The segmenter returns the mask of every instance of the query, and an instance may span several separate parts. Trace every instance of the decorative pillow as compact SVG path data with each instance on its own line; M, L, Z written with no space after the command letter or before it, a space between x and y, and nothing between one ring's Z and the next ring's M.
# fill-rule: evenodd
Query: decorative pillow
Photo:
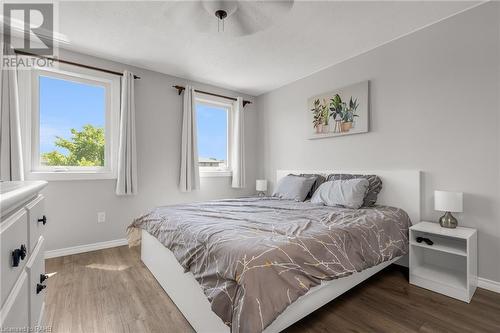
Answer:
M280 180L277 185L275 191L274 189L273 197L278 197L282 199L294 200L299 201L304 201L311 189L316 179L315 177L301 177L294 175L287 175Z
M380 192L382 188L382 180L376 175L371 175L349 174L331 174L327 177L327 181L338 180L358 179L361 178L367 179L369 183L368 189L365 196L363 204L364 207L370 207L374 206L377 200L377 197Z
M306 198L306 199L310 199L313 195L314 192L318 189L320 185L326 181L326 179L323 175L317 174L300 174L296 176L303 177L315 177L315 181L311 189Z
M348 208L356 209L360 208L363 204L364 197L369 185L369 180L362 178L357 179L341 180L328 181L322 184L314 194L311 200L311 203L322 203L328 206L340 206Z

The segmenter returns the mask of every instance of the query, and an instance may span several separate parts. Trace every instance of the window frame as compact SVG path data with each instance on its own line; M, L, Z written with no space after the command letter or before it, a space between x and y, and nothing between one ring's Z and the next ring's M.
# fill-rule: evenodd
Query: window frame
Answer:
M120 107L120 87L121 81L119 76L65 64L59 64L58 68L36 68L20 71L19 81L20 91L25 96L24 103L21 109L25 115L25 164L25 173L26 179L35 180L74 180L97 179L115 179L117 172L117 162ZM84 84L97 85L105 88L105 148L104 167L80 167L76 166L60 167L40 166L40 121L39 78L42 76Z
M208 106L226 109L227 115L227 156L226 167L222 168L218 167L203 167L199 166L200 177L204 178L209 177L231 177L232 175L231 161L233 128L232 124L233 112L233 104L224 99L202 94L198 94L195 98L195 108L199 104L203 104ZM196 117L196 123L198 127L198 117ZM197 138L197 145L199 142L199 138ZM199 151L197 148L198 154L199 159Z

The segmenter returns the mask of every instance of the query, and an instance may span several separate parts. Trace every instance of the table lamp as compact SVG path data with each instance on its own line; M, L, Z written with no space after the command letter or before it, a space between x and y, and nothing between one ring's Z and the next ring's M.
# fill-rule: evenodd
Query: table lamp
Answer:
M457 219L450 212L463 212L463 192L453 192L436 190L434 193L434 200L435 210L440 211L444 211L445 213L439 220L441 227L448 228L456 228L458 224Z
M266 195L267 187L267 180L265 179L257 179L256 182L256 191L258 192L258 196L261 197Z

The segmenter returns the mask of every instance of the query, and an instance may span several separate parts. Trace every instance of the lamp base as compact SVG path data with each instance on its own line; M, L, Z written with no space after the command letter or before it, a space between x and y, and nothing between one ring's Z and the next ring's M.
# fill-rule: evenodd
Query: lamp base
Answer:
M458 222L456 218L449 212L447 212L442 216L440 217L439 222L442 228L456 228L458 224Z
M264 191L258 191L258 197L265 197L266 196L266 192Z

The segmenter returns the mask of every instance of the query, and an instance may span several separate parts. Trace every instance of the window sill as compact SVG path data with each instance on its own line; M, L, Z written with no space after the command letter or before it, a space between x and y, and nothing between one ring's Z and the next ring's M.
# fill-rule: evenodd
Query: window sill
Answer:
M200 170L200 177L202 178L221 177L231 177L232 175L232 171L215 171L217 170L210 171L204 171Z
M34 171L26 173L26 180L35 180L58 181L62 181L85 180L95 180L116 179L116 176L111 172L98 172L92 171L84 172L80 171L68 172L39 171L38 171Z

